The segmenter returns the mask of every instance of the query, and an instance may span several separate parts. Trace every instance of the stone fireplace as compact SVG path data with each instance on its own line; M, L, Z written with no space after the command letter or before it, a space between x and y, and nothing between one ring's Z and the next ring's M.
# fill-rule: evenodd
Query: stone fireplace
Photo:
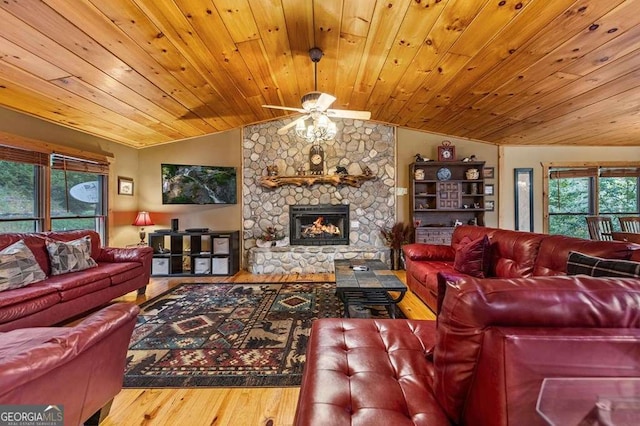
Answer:
M289 208L289 237L291 245L349 245L349 205L291 205Z
M279 128L292 121L286 118L243 127L243 159L242 182L243 222L242 234L245 265L251 273L302 273L333 272L333 260L353 258L388 260L388 250L380 234L381 227L393 225L396 219L396 205L395 130L393 126L366 121L336 118L338 133L335 139L322 142L324 150L324 175L334 175L338 166L347 170L348 175L362 175L367 169L375 179L363 182L359 187L337 184L284 185L274 188L261 187L260 178L267 174L267 169L276 167L279 176L295 176L300 168L308 170L310 144L296 137L293 131L283 135L276 134ZM316 245L316 238L300 238L292 228L292 206L309 206L319 208L326 205L339 206L349 212L349 217L336 223L333 216L323 214L323 222L342 229L340 243L331 236L331 244ZM276 247L263 248L257 247L255 241L268 227L273 227L287 237L284 243ZM312 225L318 217L300 222L300 227Z

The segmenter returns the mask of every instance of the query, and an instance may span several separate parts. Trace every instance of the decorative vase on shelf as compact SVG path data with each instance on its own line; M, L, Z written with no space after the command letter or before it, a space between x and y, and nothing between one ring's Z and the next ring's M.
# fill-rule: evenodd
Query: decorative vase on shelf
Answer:
M479 179L479 170L474 168L470 169L469 169L465 172L466 178L466 179L471 180L475 180Z

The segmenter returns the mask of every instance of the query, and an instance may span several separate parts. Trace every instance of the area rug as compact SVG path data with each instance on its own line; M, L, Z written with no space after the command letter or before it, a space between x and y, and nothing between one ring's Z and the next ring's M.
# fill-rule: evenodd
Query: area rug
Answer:
M335 295L335 283L229 284L188 284L179 285L144 304L130 343L123 387L136 388L180 387L283 387L300 385L308 336L312 321L321 318L342 316L342 307ZM372 309L374 317L386 317L385 309Z

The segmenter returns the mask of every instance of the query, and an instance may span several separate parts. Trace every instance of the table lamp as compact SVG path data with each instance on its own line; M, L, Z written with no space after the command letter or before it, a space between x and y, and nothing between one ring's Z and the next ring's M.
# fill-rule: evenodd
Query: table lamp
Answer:
M144 230L144 226L149 226L154 225L150 217L149 213L145 211L140 211L142 212L138 212L137 216L132 225L141 227L139 234L141 240L137 245L146 245L145 239L146 233Z

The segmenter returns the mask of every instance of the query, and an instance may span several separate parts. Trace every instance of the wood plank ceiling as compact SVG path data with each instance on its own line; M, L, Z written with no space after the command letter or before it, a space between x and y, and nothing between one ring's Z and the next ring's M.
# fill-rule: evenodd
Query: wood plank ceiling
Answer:
M314 70L307 51L317 45L326 53L318 65L318 89L338 97L332 108L371 110L372 120L499 144L640 145L640 0L106 0L6 0L0 3L0 105L133 147L143 147L221 131L283 116L283 111L262 108L262 103L298 107L301 96L314 88Z

